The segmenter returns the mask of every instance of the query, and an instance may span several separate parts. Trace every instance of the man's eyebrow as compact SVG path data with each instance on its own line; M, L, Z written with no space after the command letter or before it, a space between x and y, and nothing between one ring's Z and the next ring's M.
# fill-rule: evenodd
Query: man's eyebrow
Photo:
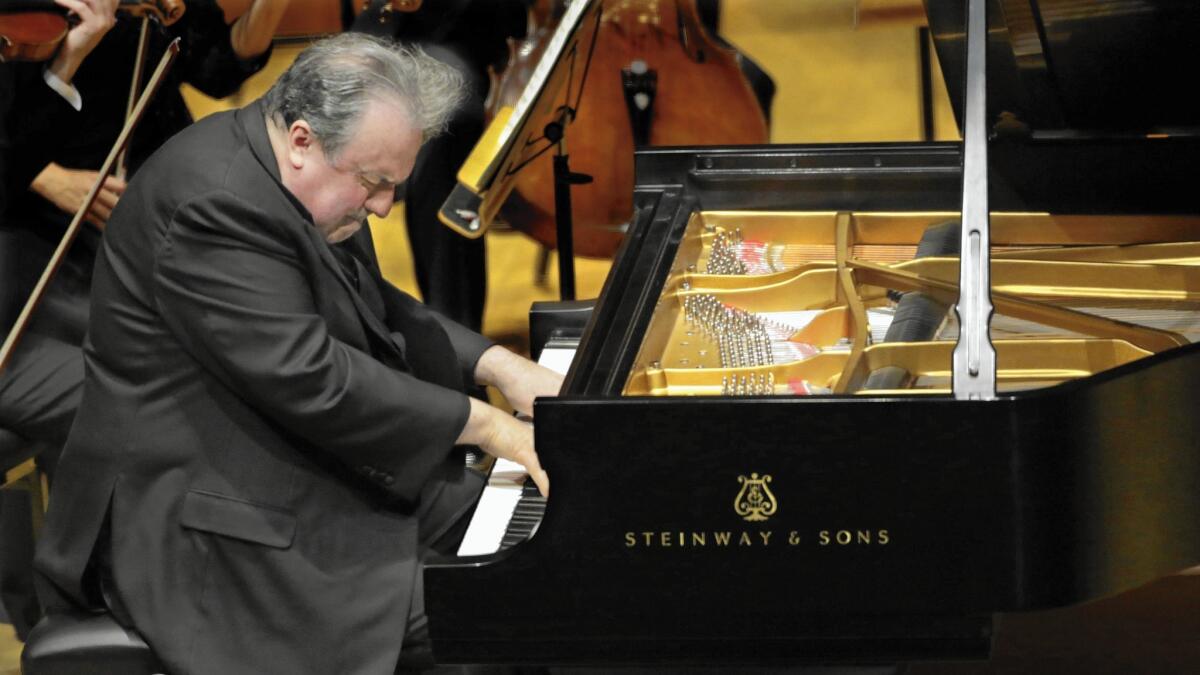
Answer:
M394 180L385 174L381 172L371 170L361 169L359 173L370 178L378 179L372 182L382 182L392 184L398 184L399 181Z

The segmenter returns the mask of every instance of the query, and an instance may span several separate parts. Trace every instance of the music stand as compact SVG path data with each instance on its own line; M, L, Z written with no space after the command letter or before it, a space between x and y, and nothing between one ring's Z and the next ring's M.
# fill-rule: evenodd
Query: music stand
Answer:
M499 209L512 191L517 172L553 148L556 230L559 255L560 298L572 301L575 297L573 234L570 186L590 182L591 176L571 172L565 144L566 131L576 115L599 29L603 6L602 0L575 0L566 10L528 84L514 106L501 108L458 172L458 182L439 211L439 220L462 235L473 239L482 236L494 220Z

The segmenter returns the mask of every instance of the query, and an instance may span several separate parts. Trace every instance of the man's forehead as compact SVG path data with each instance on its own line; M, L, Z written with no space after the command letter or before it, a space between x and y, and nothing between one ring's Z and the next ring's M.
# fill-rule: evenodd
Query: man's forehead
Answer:
M369 105L358 120L356 128L346 149L354 149L360 154L370 155L375 154L388 154L394 151L393 145L409 145L415 136L419 145L420 132L412 127L410 115L405 109L392 105Z
M347 144L340 151L335 161L344 169L353 171L372 182L400 183L408 177L421 144L421 135L406 123L395 124L395 116L375 116L370 113L364 113L364 119L360 121L358 128Z
M411 129L414 125L414 116L410 105L404 101L394 96L377 96L369 99L367 104L364 108L360 122L365 122L369 119L380 124L398 129Z

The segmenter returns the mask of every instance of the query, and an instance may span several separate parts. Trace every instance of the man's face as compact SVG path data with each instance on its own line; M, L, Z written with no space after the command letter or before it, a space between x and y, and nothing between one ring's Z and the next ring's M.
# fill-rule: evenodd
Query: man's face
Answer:
M288 187L310 212L316 226L330 243L340 242L355 233L369 213L385 218L393 204L395 186L409 177L421 144L421 132L410 125L406 111L397 104L373 100L364 111L354 135L335 158L328 156L302 120L294 123L289 131L289 154L294 172Z

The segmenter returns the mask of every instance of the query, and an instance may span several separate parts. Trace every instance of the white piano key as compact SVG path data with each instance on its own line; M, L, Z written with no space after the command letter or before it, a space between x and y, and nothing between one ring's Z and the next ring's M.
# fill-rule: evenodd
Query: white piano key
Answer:
M513 489L508 489L488 483L481 496L475 512L458 550L458 556L487 555L499 549L502 536L521 495L521 491L519 485Z
M522 494L522 487L528 474L521 465L506 459L497 459L494 465L458 551L458 556L474 556L491 554L499 550L504 535ZM542 350L538 363L564 375L568 371L578 343L565 344L559 341L552 341Z

